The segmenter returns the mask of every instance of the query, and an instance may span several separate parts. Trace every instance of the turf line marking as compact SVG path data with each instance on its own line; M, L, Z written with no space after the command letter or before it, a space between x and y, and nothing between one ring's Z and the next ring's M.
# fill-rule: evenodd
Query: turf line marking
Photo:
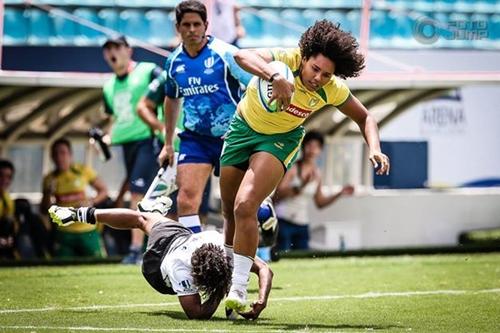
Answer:
M145 328L109 327L93 327L89 326L73 327L47 326L0 326L0 329L33 330L47 330L82 331L121 331L144 332L212 332L216 333L231 332L264 332L262 331L250 331L238 329L236 330L210 329L193 329L181 328L177 329L159 328L158 329L152 328Z
M0 310L0 314L7 313L35 312L60 311L70 311L93 310L107 309L122 308L129 308L152 307L158 307L179 305L179 302L170 302L166 303L134 304L103 305L93 305L89 306L69 307L48 307L42 308L20 309L4 309Z
M475 290L446 290L424 291L396 292L370 292L362 294L356 295L335 295L313 296L300 296L294 297L272 298L271 301L292 301L315 300L325 300L346 299L351 298L358 299L364 299L386 297L409 297L416 296L439 295L457 295L468 294L491 293L496 293L500 292L500 288L495 289Z
M269 302L285 302L323 300L352 299L365 299L387 297L409 297L418 296L441 295L454 295L473 294L496 293L500 293L500 288L493 289L473 290L448 290L420 291L398 292L371 292L355 295L335 295L313 296L280 297L276 298L271 298ZM170 302L166 303L136 304L101 305L73 307L53 307L22 309L0 309L0 314L35 312L62 311L100 310L101 309L134 308L147 307L159 307L179 305L179 302Z
M141 328L119 327L103 327L81 326L74 327L70 326L69 327L57 326L37 326L31 325L29 326L0 326L0 329L17 330L48 330L53 331L57 330L68 331L114 331L112 332L121 331L144 332L205 332L214 333L237 332L252 333L279 332L281 333L285 331L279 330L274 329L268 330L248 330L240 328L234 329L199 329L177 328L179 329L171 328Z

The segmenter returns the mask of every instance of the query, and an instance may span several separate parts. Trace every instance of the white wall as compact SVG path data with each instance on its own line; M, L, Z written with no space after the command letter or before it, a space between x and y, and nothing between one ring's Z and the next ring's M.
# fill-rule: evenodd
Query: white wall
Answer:
M491 188L487 189L457 189L441 191L431 190L373 190L350 197L342 198L331 206L323 210L317 210L311 202L309 209L309 215L311 219L311 247L315 248L336 250L340 248L340 235L342 235L347 249L362 249L437 246L450 246L457 245L459 234L464 231L486 228L500 227L500 188Z
M464 87L458 91L462 101L436 100L422 103L405 112L382 128L380 133L382 140L391 141L401 140L405 141L426 140L429 144L429 186L435 185L458 186L466 182L487 178L500 178L500 86L476 86ZM439 114L449 116L435 116Z

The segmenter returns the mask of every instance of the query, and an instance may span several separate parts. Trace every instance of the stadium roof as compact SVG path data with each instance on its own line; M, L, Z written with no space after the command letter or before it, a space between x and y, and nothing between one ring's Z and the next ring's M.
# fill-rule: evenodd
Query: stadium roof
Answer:
M88 129L94 125L104 125L105 117L101 111L102 105L101 87L110 74L92 73L0 71L0 143L4 148L15 142L35 140L39 142L49 143L61 135L77 138L87 137ZM498 52L463 51L442 53L426 50L415 53L410 51L402 52L395 51L382 53L370 52L367 64L367 69L361 77L349 80L348 84L352 91L375 116L381 127L415 104L442 95L448 91L466 85L500 84L500 70ZM355 134L359 132L355 126L339 112L330 112L329 107L314 114L308 119L306 126L334 136ZM438 70L432 67L440 57L444 57Z

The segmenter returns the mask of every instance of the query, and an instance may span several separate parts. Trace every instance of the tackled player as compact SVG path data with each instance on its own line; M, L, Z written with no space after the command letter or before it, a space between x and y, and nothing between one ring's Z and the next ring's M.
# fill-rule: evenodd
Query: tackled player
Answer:
M149 236L146 250L143 256L142 272L144 277L153 288L163 294L177 295L183 309L189 319L210 319L223 298L228 292L231 280L232 261L230 256L226 256L224 250L224 237L216 231L207 231L194 234L191 230L177 222L165 217L172 203L168 197L164 196L158 198L151 202L139 202L138 206L141 211L136 211L128 209L97 209L93 207L85 207L79 208L52 206L49 210L50 217L54 223L65 226L77 222L92 224L99 222L117 229L139 229ZM273 273L266 263L257 258L252 266L252 270L259 278L259 304L265 304L262 308L256 307L247 313L240 313L245 319L256 319L267 302L272 283Z

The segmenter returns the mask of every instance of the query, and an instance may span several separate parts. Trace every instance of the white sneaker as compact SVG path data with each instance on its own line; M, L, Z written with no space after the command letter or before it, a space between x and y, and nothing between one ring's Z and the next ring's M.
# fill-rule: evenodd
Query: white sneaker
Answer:
M75 208L71 207L61 207L56 205L52 205L48 210L51 220L55 223L61 226L67 226L72 224L76 222L77 218L77 213Z
M229 309L231 309L237 312L244 312L246 308L247 300L246 302L247 295L247 291L244 289L238 289L231 287L230 291L227 296L225 302L225 307Z
M142 212L155 212L159 213L164 216L167 215L168 212L172 205L172 201L169 197L165 196L161 196L152 200L150 199L145 199L141 200L138 204L138 210Z

